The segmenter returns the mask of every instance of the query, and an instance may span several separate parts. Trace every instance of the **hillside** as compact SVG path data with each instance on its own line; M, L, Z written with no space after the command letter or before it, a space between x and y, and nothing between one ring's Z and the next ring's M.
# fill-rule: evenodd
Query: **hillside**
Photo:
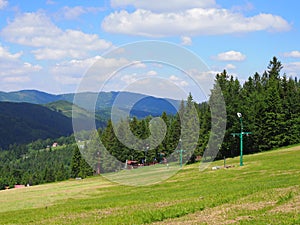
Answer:
M80 120L81 120L83 124L85 120L92 117L92 113L82 108L67 101L61 100L53 102L43 105L54 111L61 113L67 117L72 118L73 116L73 119ZM108 117L104 116L103 117L98 114L95 115L96 125L98 127L103 127L106 125Z
M139 118L144 117L150 115L154 116L161 115L164 111L168 114L175 114L180 104L180 101L171 99L166 99L153 97L141 94L128 92L113 92L101 92L100 94L92 92L85 92L77 94L76 99L77 99L76 104L77 105L85 110L92 111L96 110L98 114L106 119L111 116L107 113L113 106L122 109L128 109L131 107L129 103L132 102L138 101L134 107L131 114L132 116L136 116ZM35 90L21 90L23 91L9 92L0 92L0 101L13 102L23 102L39 104L46 104L62 100L67 102L72 103L75 95L74 93L55 95ZM91 105L91 99L96 99L96 106ZM116 98L120 98L122 100L115 103ZM140 101L137 100L143 99Z
M7 148L9 144L18 143L27 143L38 139L55 138L62 136L70 135L73 131L72 126L72 120L60 113L49 109L43 106L27 103L20 103L0 102L0 148Z
M0 101L13 102L24 102L38 104L45 104L51 102L56 101L60 99L60 96L54 95L39 91L35 90L20 90L22 91L8 92L0 92Z
M119 185L101 177L96 177L80 180L72 180L18 189L0 191L0 224L120 224L252 224L300 224L300 216L299 211L300 196L299 175L300 145L262 153L244 156L245 166L239 167L239 157L227 159L226 164L232 167L227 169L211 170L213 166L222 166L224 161L217 161L213 163L204 171L199 171L199 164L187 165L179 172L169 179L155 185L138 187ZM138 168L139 178L146 180L159 175L146 172Z
M78 94L77 99L78 106L73 106L74 93L68 94L56 95L34 90L24 90L15 92L0 92L0 109L5 109L0 111L0 147L5 148L14 143L25 143L42 138L53 138L72 133L72 111L74 108L74 117L82 129L91 129L86 126L86 118L93 116L89 111L96 110L95 121L97 127L105 127L107 122L111 117L111 110L112 106L117 107L121 113L131 107L129 103L137 101L130 112L130 116L135 116L139 118L143 118L150 115L155 116L160 116L164 111L170 114L176 113L176 108L179 104L179 101L162 99L134 93L126 92L101 92L98 97L98 93L87 92ZM97 99L95 109L91 105L91 99ZM113 104L118 95L121 100L117 104ZM38 107L36 104L42 104Z

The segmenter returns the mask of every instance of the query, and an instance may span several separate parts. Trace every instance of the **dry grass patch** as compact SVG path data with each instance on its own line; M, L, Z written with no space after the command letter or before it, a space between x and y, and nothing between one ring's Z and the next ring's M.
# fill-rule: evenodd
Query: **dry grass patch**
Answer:
M291 212L297 215L300 210L300 186L292 186L294 187L282 188L274 189L267 193L263 192L250 195L237 201L237 202L225 204L215 207L206 209L202 211L191 214L179 218L164 220L166 221L155 223L156 224L167 224L172 225L183 224L181 225L190 224L207 224L211 225L222 224L231 224L238 223L242 221L249 221L254 220L256 211L264 210L268 214L281 212L282 213L286 213ZM288 199L289 193L294 193L293 195L298 194L291 199ZM281 199L285 199L285 197L287 202L282 204L281 203Z

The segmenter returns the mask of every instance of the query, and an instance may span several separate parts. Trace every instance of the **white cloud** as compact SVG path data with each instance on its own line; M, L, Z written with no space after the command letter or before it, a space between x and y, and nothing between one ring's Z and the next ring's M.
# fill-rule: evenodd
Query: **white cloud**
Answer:
M150 76L156 76L157 74L157 72L153 70L151 70L147 72L147 75Z
M181 44L184 45L192 45L192 39L190 37L186 36L182 36L181 39Z
M144 9L152 11L160 12L167 11L180 11L193 8L204 8L211 7L216 5L215 0L184 0L186 1L180 0L167 0L161 1L158 3L154 3L153 0L111 0L111 5L113 8L131 6L135 7L137 9Z
M21 62L15 63L14 61L14 63L9 65L7 69L7 71L3 71L2 74L3 75L22 75L29 74L34 72L38 72L43 68L39 65L33 65L30 63L26 62L22 63ZM1 68L1 64L0 66ZM0 74L1 76L1 72Z
M236 66L232 64L227 64L225 67L226 70L231 70L236 68Z
M300 56L300 51L290 51L292 52L287 52L283 54L284 56L284 57L299 58Z
M179 81L180 80L179 77L175 76L176 75L171 75L169 78L169 80L174 81Z
M15 18L14 22L9 22L7 26L2 30L1 35L7 40L11 42L36 48L32 53L35 54L36 59L42 60L43 59L60 59L68 57L75 58L80 58L87 57L90 52L104 50L112 46L111 43L99 38L97 34L87 34L77 30L62 30L52 23L50 19L41 12L35 13L26 13Z
M145 68L148 66L146 64L141 62L142 61L133 61L131 66L134 68Z
M42 69L43 68L39 65L33 65L27 62L23 62L19 60L8 60L2 61L1 59L0 66L0 76L3 77L12 77L21 76L21 77L26 75L41 71Z
M110 72L116 70L129 62L125 59L104 58L100 56L96 56L82 60L72 60L57 64L52 68L50 69L50 73L54 75L55 80L61 83L66 84L78 84L83 76L87 80L91 80L91 87L97 81L101 81L107 76L102 76L108 71Z
M12 53L8 50L8 48L2 46L1 42L0 44L0 75L2 78L2 82L7 81L11 82L14 80L18 80L17 77L19 76L23 78L21 79L24 79L24 75L40 71L42 67L38 65L33 65L27 62L23 62L20 57L22 56L22 52Z
M180 86L169 80L161 77L150 77L138 78L138 76L134 74L130 74L132 75L126 75L123 79L127 84L117 87L115 83L114 86L110 86L115 90L117 90L126 91L140 93L153 96L174 99L186 99L188 94L189 93L184 91L185 87ZM120 83L119 81L118 84Z
M201 90L199 94L198 92L198 97L203 100L207 98L211 92L211 90L213 87L214 82L216 74L220 72L216 70L202 71L200 71L196 69L191 69L185 72L190 75L189 76L193 78L193 79L197 81L197 89L199 89Z
M130 75L125 75L121 77L121 81L125 82L127 86L128 85L134 83L138 80L136 76L136 74L132 74Z
M12 76L8 76L10 77L5 77L1 80L4 82L13 83L20 83L29 82L31 79L27 76L16 76L18 77Z
M190 84L186 81L182 79L177 76L173 75L172 74L169 78L170 81L174 82L174 84L178 85L176 86L184 87L189 85Z
M75 77L64 75L56 75L55 77L54 75L54 80L60 84L65 85L76 85L80 83L81 79L80 77Z
M16 54L11 53L5 48L1 45L1 42L0 44L0 59L3 60L14 60L20 58L20 57L22 54L22 52L14 53Z
M245 60L246 56L240 52L235 51L231 50L233 51L229 51L221 53L220 53L215 57L213 57L217 60L224 61L241 61Z
M81 77L85 73L87 69L93 65L97 60L98 57L93 57L95 58L90 58L83 60L72 60L56 64L51 70L51 71L53 74L62 75L76 75L77 77L79 76Z
M190 85L187 83L189 82L187 82L183 80L179 82L179 85L183 87L186 86Z
M131 13L124 10L112 13L103 19L102 27L105 31L113 33L118 33L151 37L161 37L181 35L187 36L204 35L214 35L240 33L254 32L263 30L276 32L289 30L291 27L289 23L280 16L269 14L260 14L250 17L246 17L242 14L233 12L229 10L216 8L202 9L204 8L194 8L178 12L154 13L149 10L139 9Z
M300 72L300 62L290 62L292 63L287 63L283 64L283 70L288 74L286 75L295 76L299 76Z
M62 15L63 13L64 18L70 20L78 18L79 16L87 12L86 11L83 7L80 6L72 7L65 6L62 10Z
M64 50L65 49L44 48L40 48L42 49L33 50L32 52L37 60L45 60L49 59L50 60L54 60L61 59L67 57L78 58L82 57L82 53L72 49L68 49Z
M71 20L77 19L79 17L84 14L91 13L95 13L103 10L102 8L90 7L77 6L73 7L66 6L62 8L58 14L58 16L60 16L64 18L64 19Z
M8 1L4 0L0 0L0 10L5 8L8 4Z

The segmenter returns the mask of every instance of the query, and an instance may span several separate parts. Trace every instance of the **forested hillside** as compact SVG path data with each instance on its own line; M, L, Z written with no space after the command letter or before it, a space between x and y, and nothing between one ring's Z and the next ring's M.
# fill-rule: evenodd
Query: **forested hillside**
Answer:
M60 113L39 105L27 103L20 103L0 102L0 148L5 149L11 144L18 143L18 144L27 143L39 139L56 138L62 136L66 136L72 134L73 131L72 126L72 120Z
M60 113L66 116L67 117L74 119L72 120L77 120L78 123L81 123L83 128L84 128L84 124L89 117L90 119L93 115L92 113L70 102L62 100L57 101L53 102L43 105L45 106L52 110ZM97 128L102 128L106 126L108 118L109 118L109 114L105 114L101 112L95 115L95 123Z
M52 139L38 140L26 145L11 145L8 150L0 151L0 190L6 187L14 187L15 184L32 185L69 179L71 175L71 161L73 153L77 147L74 141L73 135L68 137L61 137L57 139Z

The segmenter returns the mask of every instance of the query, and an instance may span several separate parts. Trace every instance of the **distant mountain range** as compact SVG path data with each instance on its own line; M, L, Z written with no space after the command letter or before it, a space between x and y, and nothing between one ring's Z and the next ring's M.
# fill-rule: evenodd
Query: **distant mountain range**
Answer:
M72 112L74 119L78 121L82 129L90 129L85 125L86 118L93 116L92 112L95 110L95 122L97 127L105 127L107 120L111 118L111 112L112 106L118 113L122 114L129 111L129 116L141 118L151 115L154 116L160 116L164 111L168 114L175 114L180 104L180 101L153 97L135 93L125 92L101 92L101 94L89 92L81 93L76 95L76 105L73 104L75 93L55 95L34 90L25 90L14 92L0 92L0 148L7 148L9 144L19 143L27 143L38 139L53 138L69 135L73 132L72 123ZM95 107L90 103L95 100Z
M148 115L157 116L162 114L162 112L166 112L168 114L175 114L180 104L180 101L170 99L158 98L141 94L128 92L100 92L100 94L91 92L85 92L76 94L76 105L89 111L93 111L94 110L101 115L101 113L107 114L107 112L111 110L112 106L122 110L126 110L132 108L130 113L131 116L144 117ZM72 103L74 99L75 93L55 95L35 90L21 90L23 91L9 92L0 92L0 101L13 102L24 102L38 104L45 104L62 100ZM91 104L91 100L95 100L95 107ZM136 104L132 106L129 104L136 101ZM116 98L118 100L116 104L115 102ZM105 114L104 117L108 117Z

